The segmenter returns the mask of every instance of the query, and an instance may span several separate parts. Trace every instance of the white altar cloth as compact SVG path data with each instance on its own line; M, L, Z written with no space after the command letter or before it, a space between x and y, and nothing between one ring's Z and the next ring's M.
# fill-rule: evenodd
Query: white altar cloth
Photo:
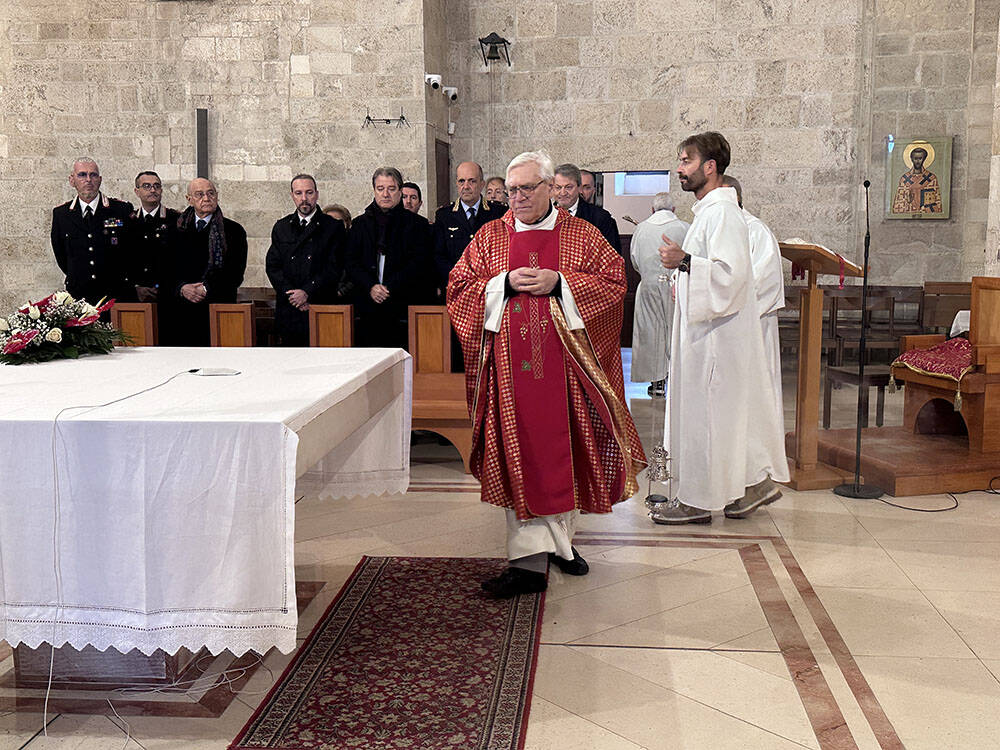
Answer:
M297 619L293 559L295 481L312 467L329 497L403 492L408 487L411 359L399 349L121 348L110 355L0 368L0 638L12 645L65 645L175 653L179 648L265 652L273 646L288 654L295 648ZM204 367L239 369L236 376L199 376L186 371ZM64 408L101 404L136 394L100 408Z

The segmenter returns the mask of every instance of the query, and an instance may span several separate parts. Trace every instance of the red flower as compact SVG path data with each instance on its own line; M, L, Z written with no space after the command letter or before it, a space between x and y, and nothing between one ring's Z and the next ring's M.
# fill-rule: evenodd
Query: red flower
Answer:
M91 324L99 320L99 315L89 315L81 318L73 318L66 320L63 324L63 328L83 327Z
M35 303L35 306L40 310L38 311L43 312L50 306L54 299L56 293L54 293L41 300Z
M30 330L17 333L13 335L3 349L3 354L13 354L22 350L39 334L39 330Z
M104 312L112 308L115 303L116 299L111 299L96 308L99 314L100 313Z

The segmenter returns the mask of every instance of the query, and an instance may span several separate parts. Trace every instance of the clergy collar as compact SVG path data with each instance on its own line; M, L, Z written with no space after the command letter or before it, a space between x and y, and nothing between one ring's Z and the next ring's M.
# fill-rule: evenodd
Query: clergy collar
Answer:
M738 201L735 188L722 186L714 189L708 192L705 197L693 204L692 209L693 213L697 214L706 207L720 203L731 202L739 208Z
M550 230L554 228L558 217L558 210L550 204L548 212L540 219L534 223L528 224L521 221L515 218L515 231L546 230Z
M668 209L658 209L646 220L653 224L664 224L678 219L677 218L676 214L672 211Z

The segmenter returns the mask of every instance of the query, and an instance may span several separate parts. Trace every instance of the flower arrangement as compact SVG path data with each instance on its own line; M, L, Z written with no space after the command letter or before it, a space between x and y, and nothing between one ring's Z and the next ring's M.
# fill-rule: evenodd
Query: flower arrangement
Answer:
M0 362L13 365L65 358L78 358L81 354L98 353L105 354L112 351L116 341L124 340L125 335L100 320L100 314L111 308L115 300L110 300L95 307L86 301L75 299L65 291L59 291L35 303L27 304L5 318L0 316Z

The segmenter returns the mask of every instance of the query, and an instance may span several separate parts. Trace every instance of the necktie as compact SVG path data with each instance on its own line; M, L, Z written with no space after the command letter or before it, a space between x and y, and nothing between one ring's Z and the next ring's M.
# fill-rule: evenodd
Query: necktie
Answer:
M308 223L307 219L302 218L301 220L300 218L300 227L304 229L305 228L307 227Z
M197 230L200 231L204 230L208 223L206 219L197 219Z
M93 214L93 210L91 206L87 205L84 210L84 220L88 221L92 218Z
M468 209L468 217L470 222L474 221L476 213L475 207L474 206Z

